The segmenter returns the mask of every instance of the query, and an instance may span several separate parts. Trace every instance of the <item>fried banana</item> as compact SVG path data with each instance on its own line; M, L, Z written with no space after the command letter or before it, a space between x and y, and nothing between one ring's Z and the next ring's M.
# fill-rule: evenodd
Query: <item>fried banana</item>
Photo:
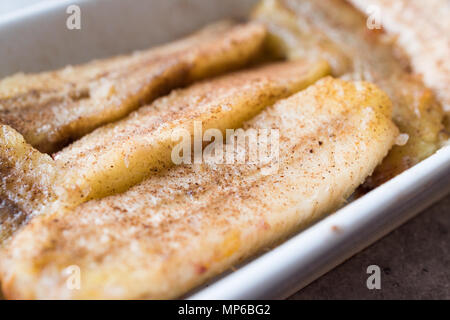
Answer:
M431 0L427 1L417 0L398 0L394 2L389 0L349 0L363 12L367 12L370 6L378 8L379 12L382 16L381 22L383 26L388 32L397 35L397 42L408 54L411 60L411 64L415 72L422 75L424 83L435 91L446 112L450 114L450 93L448 89L450 86L450 22L448 18L450 15L450 2L447 0Z
M24 139L22 135L7 125L0 125L0 200L7 200L13 203L22 210L29 212L42 209L42 207L49 199L56 199L51 186L56 183L57 169L53 160L49 155L41 153L28 144Z
M269 140L270 147L279 148L279 156L276 160L276 170L268 174L264 173L265 168L273 167L273 161L253 164L249 163L217 164L207 159L201 164L177 166L153 176L124 193L85 203L73 210L37 217L16 235L1 260L1 279L6 298L82 298L176 298L242 260L273 244L340 206L344 201L372 172L388 152L399 132L391 120L391 103L387 95L372 84L325 78L301 92L274 105L244 124L244 130L273 129L279 131L279 143ZM69 272L74 266L79 269L80 287L72 290L68 283ZM222 145L225 156L229 152L238 154L250 146L241 141L233 151Z
M17 74L0 81L0 123L9 125L22 134L27 142L42 152L51 153L103 125L122 118L134 110L177 87L242 66L259 54L266 32L262 25L253 23L241 25L223 22L208 27L189 37L161 47L125 56L92 62L85 65L69 67L56 71L29 75Z
M408 140L406 144L394 147L386 159L367 182L366 187L370 189L379 185L433 154L447 137L443 133L443 123L444 113L440 104L436 99L432 91L424 85L420 77L410 73L408 60L396 46L393 39L379 30L371 30L367 28L367 18L360 12L344 0L265 0L260 3L253 13L253 18L266 24L269 30L269 47L277 48L277 54L293 60L298 58L307 59L322 57L330 63L334 75L338 75L346 79L372 81L388 94L393 103L393 118L402 133L407 134Z
M52 158L46 154L41 153L26 143L22 136L13 129L3 125L4 133L0 137L1 174L2 181L1 190L3 198L10 200L22 211L28 214L54 211L64 207L72 207L93 198L98 198L124 191L156 172L164 170L172 165L172 148L180 142L172 136L175 131L183 129L193 137L196 122L200 123L203 130L214 128L223 131L241 126L243 122L254 116L267 106L304 88L329 73L329 68L326 62L309 63L299 61L288 63L282 63L234 73L214 79L195 84L185 89L177 90L147 106L141 108L122 120L97 129L58 153Z
M327 62L307 63L301 61L297 63L284 63L261 67L253 70L236 73L196 84L186 89L178 90L137 111L122 121L105 126L84 137L58 153L54 157L66 173L64 183L72 188L67 194L72 198L79 196L80 200L97 198L123 191L141 181L153 172L163 170L172 165L171 150L180 142L172 137L173 130L184 129L194 136L194 121L200 122L203 130L214 128L223 131L239 127L245 121L256 115L265 107L306 87L329 73L329 68Z

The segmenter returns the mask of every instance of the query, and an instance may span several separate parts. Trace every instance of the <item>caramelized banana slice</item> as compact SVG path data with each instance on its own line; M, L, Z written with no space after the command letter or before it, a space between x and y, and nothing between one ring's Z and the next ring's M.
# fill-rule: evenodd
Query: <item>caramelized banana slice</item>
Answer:
M15 233L20 226L24 224L25 220L29 217L11 202L7 200L0 198L0 249L9 240L13 233ZM1 297L1 289L0 291L0 299Z
M0 200L7 200L13 203L22 210L28 212L42 209L42 206L50 199L55 199L55 195L51 187L56 183L56 169L54 161L49 155L41 153L26 143L22 135L7 125L0 125Z
M393 144L399 132L391 120L391 104L387 96L373 85L362 82L354 83L326 78L305 90L285 100L280 101L244 125L244 129L279 129L279 146L275 140L269 139L269 148L279 148L278 168L267 175L264 168L275 167L273 162L254 164L215 164L207 158L204 164L178 166L146 180L125 193L85 203L73 211L38 217L17 235L1 260L3 289L7 298L172 298L177 297L242 260L273 244L340 206L344 201L381 161ZM67 286L68 266L77 266L80 273L80 290L70 290ZM224 146L224 154L241 152L252 146L241 142L233 152Z
M447 137L442 133L444 113L441 106L431 91L423 83L420 77L410 73L408 63L404 56L400 56L392 38L378 30L369 30L367 26L367 18L344 0L263 0L253 13L253 18L266 24L269 30L270 47L278 47L279 53L293 60L298 58L307 59L322 57L329 62L335 74L347 79L372 81L388 94L393 103L393 118L401 132L406 134L409 139L405 145L394 147L383 163L365 185L370 189L374 188L433 154Z
M44 211L50 208L46 207L57 199L52 186L56 185L57 171L54 161L49 155L41 153L25 142L23 136L9 126L0 124L0 247L5 240L24 222L32 215L30 213Z
M203 130L214 128L223 131L241 126L242 122L256 115L265 107L306 87L329 73L329 68L327 62L311 63L300 61L295 63L282 63L227 75L216 79L199 83L188 88L176 91L133 113L125 119L98 129L55 155L55 159L65 173L62 184L66 187L63 192L71 198L67 201L77 203L87 200L121 192L138 183L156 171L160 171L173 165L171 155L173 147L180 142L172 136L175 130L184 129L193 137L195 121L200 122Z
M450 24L448 18L450 14L450 2L447 0L431 0L427 1L417 0L398 0L394 2L389 0L349 0L364 13L372 6L379 8L382 19L381 21L385 29L396 35L398 44L406 51L411 59L413 70L422 75L425 84L435 91L446 112L450 114L450 93L448 89L450 86L450 61L449 57L450 49Z
M194 134L194 126L197 121L203 129L214 128L222 130L240 127L242 122L254 116L265 107L302 89L329 73L329 68L327 62L309 63L299 61L262 67L257 69L239 72L196 84L188 88L176 91L133 113L123 120L98 129L79 140L54 156L55 160L46 154L42 154L26 143L22 136L9 126L3 125L0 134L0 199L7 199L27 215L53 212L64 207L72 207L93 198L98 198L126 190L150 175L172 166L172 148L180 142L172 135L183 128L190 136Z
M321 58L329 62L332 69L332 74L336 77L347 73L351 70L353 62L343 49L334 42L319 28L308 21L301 20L280 1L261 1L252 14L253 19L263 23L267 26L268 32L266 39L266 46L269 52L276 57L285 58L289 60L304 59L314 59Z
M21 133L27 142L42 152L55 152L63 146L100 126L122 118L132 111L179 86L244 65L259 53L265 34L265 28L258 24L235 25L223 22L209 27L187 38L162 47L130 55L90 63L86 65L65 68L57 71L28 75L18 74L0 81L0 123L9 125Z

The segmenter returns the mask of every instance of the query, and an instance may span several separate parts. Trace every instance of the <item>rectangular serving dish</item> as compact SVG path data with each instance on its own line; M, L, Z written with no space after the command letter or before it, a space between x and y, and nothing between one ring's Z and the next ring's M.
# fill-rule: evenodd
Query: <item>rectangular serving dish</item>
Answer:
M136 50L167 42L191 32L210 22L225 18L243 19L258 0L134 0L130 1L116 0L54 0L44 2L8 15L0 17L0 78L19 71L30 72L42 71ZM391 231L424 209L450 192L450 146L446 146L429 158L385 184L294 236L269 252L244 263L235 271L220 276L185 297L191 299L261 299L284 298L300 289ZM81 8L81 30L69 30L66 26L66 21L69 16L65 9L74 4Z

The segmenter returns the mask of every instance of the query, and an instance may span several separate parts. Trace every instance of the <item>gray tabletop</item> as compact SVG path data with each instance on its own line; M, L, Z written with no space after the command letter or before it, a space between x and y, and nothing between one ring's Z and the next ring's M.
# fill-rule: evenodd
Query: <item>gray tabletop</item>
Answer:
M355 256L294 295L290 299L302 300L307 299L450 299L450 195L373 245ZM366 272L369 265L376 265L380 267L381 273L381 289L368 290L366 283L369 276Z

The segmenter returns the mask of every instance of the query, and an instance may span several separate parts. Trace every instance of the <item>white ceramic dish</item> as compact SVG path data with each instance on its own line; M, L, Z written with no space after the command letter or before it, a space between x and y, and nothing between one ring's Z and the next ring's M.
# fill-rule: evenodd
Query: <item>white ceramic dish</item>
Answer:
M213 21L223 18L244 18L256 0L81 0L75 1L57 0L42 3L0 18L0 77L19 71L32 72L50 69L140 49L175 39ZM298 290L386 234L450 192L450 146L441 149L433 156L361 198L296 235L274 249L242 265L237 271L223 275L187 296L192 299L244 299L283 298ZM81 7L81 30L68 30L66 26L67 8L71 3Z

